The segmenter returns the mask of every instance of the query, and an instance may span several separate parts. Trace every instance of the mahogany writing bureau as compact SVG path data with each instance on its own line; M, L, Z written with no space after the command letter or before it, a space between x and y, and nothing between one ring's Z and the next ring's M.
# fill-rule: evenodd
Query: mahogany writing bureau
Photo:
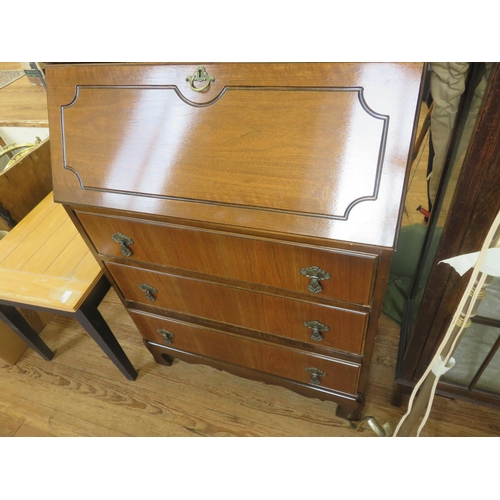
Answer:
M355 420L360 417L380 311L399 224L423 70L423 64L332 64L328 63L208 64L110 64L54 65L47 68L48 99L55 200L65 206L130 313L155 361L170 365L174 359L207 364L238 375L286 387L304 395L338 402L337 415Z

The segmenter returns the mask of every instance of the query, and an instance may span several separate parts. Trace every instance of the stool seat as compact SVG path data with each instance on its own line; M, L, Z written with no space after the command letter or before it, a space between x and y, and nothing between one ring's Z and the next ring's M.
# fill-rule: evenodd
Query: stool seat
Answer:
M0 318L16 333L41 355L46 359L51 359L53 354L15 307L31 308L75 317L128 379L134 380L137 374L109 328L97 309L98 305L110 286L102 270L90 251L63 207L53 202L53 194L51 192L18 224L0 241Z
M67 214L62 205L54 204L51 193L41 202L15 227L0 241L0 300L8 300L38 307L50 308L55 310L76 312L100 278L103 272Z

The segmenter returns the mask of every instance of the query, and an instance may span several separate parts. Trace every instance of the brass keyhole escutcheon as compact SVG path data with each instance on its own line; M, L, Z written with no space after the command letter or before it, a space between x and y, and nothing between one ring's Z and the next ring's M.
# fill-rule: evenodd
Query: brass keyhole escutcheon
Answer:
M208 75L208 74L203 66L199 66L196 70L193 75L186 77L186 81L188 81L192 90L196 92L201 92L209 88L210 84L215 81L215 77ZM194 86L194 82L202 83L206 82L205 85L198 87Z

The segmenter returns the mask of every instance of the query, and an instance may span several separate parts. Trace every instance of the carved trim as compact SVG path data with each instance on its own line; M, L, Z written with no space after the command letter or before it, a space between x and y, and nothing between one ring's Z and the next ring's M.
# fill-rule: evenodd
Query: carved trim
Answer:
M77 85L74 98L70 103L60 106L61 114L61 124L62 146L63 168L71 172L75 175L82 190L111 193L121 195L128 195L167 200L196 203L234 208L239 208L285 214L327 219L332 220L347 221L350 213L354 206L365 201L376 201L379 193L389 125L389 116L378 113L371 109L365 101L362 87L331 87L327 88L315 87L257 87L247 86L223 87L220 93L213 99L205 103L196 103L186 98L175 85L155 86L150 85L124 86ZM341 92L356 92L362 109L372 118L383 121L383 126L381 136L373 189L371 194L357 198L350 203L346 208L343 215L335 215L280 209L269 207L238 204L223 202L201 200L156 194L149 194L123 190L85 186L78 172L66 162L66 143L64 123L64 110L75 105L82 89L108 89L112 90L127 89L173 90L180 99L187 104L194 107L205 107L215 104L229 90L276 91Z

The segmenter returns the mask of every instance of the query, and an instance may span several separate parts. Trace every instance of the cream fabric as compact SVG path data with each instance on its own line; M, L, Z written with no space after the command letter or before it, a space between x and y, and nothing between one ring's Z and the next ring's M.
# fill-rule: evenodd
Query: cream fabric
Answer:
M442 172L447 149L455 120L461 96L465 89L465 80L470 63L462 62L437 62L431 64L430 90L434 105L433 111L431 115L431 133L435 154L432 167L432 173L429 182L429 195L432 203L434 203L437 189Z

